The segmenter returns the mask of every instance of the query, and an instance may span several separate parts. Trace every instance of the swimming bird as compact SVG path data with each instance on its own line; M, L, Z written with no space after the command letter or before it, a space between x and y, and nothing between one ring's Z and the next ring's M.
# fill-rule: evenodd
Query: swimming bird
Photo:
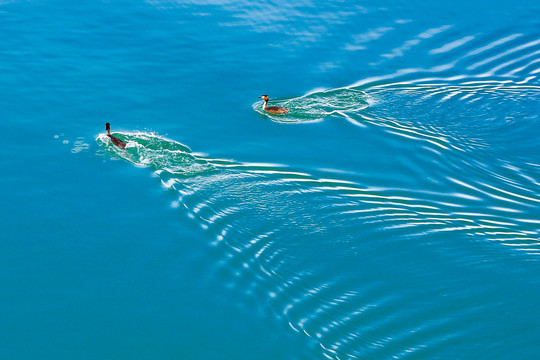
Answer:
M286 114L289 110L288 108L279 106L267 106L269 99L268 95L262 95L258 97L264 99L264 101L263 110L264 110L272 114L282 115Z
M118 138L110 134L110 124L108 123L106 123L107 136L109 136L114 145L115 145L123 149L127 148L126 147L126 143L121 140Z

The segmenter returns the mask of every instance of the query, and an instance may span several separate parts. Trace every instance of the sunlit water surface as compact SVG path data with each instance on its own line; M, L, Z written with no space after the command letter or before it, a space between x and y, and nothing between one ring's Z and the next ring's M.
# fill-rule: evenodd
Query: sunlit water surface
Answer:
M534 1L425 3L330 1L320 4L310 2L164 1L132 2L0 1L0 85L2 89L2 239L0 243L1 358L12 359L531 359L540 357L540 275L540 32L540 6ZM269 94L271 104L290 108L285 116L270 115L262 110L261 94ZM126 150L114 146L103 129L110 121L113 134L127 143Z

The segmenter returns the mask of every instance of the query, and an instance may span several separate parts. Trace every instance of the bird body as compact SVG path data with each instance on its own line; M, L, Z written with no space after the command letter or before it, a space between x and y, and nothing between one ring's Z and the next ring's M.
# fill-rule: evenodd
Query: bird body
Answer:
M263 96L258 97L264 99L263 110L269 113L279 115L283 115L287 113L288 113L289 109L285 107L277 106L267 106L269 99L268 95L261 95Z
M109 137L113 143L115 145L123 149L127 148L126 147L126 143L121 140L118 138L110 134L110 124L108 123L106 123L107 136L109 136Z

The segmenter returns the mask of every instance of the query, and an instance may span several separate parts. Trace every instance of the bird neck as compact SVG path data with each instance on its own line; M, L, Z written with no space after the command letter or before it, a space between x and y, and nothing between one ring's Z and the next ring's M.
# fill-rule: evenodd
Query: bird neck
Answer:
M266 109L267 107L268 100L266 98L264 101L263 109Z

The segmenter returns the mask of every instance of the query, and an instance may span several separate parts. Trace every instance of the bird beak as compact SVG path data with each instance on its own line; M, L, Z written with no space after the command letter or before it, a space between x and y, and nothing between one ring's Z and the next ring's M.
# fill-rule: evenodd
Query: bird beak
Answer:
M263 98L263 96L259 96L258 98Z

